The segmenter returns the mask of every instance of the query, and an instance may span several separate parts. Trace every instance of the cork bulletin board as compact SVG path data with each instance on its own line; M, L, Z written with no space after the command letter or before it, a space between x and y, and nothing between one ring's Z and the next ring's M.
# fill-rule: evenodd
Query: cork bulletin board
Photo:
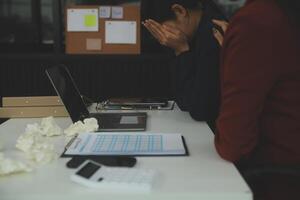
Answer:
M141 20L140 7L135 5L109 6L67 6L66 11L65 27L66 43L66 53L69 54L140 54L141 50Z

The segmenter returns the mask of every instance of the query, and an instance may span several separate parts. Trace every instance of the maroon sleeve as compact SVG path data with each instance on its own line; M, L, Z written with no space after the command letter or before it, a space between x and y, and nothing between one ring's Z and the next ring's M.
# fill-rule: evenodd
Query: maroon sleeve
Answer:
M231 23L225 38L222 58L221 81L222 98L220 115L217 122L217 132L215 140L215 145L218 152L222 158L234 162L238 161L249 156L257 145L260 136L259 125L259 119L265 103L278 75L278 72L272 58L277 55L276 48L277 32L276 28L269 25L269 19L260 19L259 15L247 13L243 13L236 16Z

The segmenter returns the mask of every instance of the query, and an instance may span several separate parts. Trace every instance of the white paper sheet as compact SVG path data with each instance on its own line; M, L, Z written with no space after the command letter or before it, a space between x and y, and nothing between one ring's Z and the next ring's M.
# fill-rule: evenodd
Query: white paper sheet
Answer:
M136 21L106 21L105 24L105 43L110 44L136 44L137 42L137 25Z
M124 11L123 7L115 6L113 7L112 8L112 18L115 19L123 19L124 17Z
M106 18L106 19L111 17L111 7L109 6L100 6L99 11L99 18Z
M95 32L99 31L99 23L98 18L99 10L97 9L68 9L67 12L67 31L72 32Z
M181 134L168 134L146 133L87 133L85 134L81 134L74 140L65 153L65 155L186 155L186 151L183 142Z

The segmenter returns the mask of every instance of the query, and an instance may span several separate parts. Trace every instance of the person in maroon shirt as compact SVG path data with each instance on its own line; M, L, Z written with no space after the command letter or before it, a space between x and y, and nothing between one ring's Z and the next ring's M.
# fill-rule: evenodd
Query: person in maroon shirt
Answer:
M221 112L217 122L217 133L215 139L215 147L222 158L236 163L238 168L252 190L255 200L267 200L300 199L299 189L300 185L299 177L300 159L300 45L299 37L300 21L300 0L248 0L245 7L232 19L230 25L219 21L214 21L217 25L221 26L226 33L224 38L218 30L214 29L215 36L223 48L221 65Z
M300 72L299 11L299 0L248 0L246 4L232 19L224 37L221 64L221 109L217 124L217 131L215 139L215 144L217 151L222 158L235 163L246 163L246 165L265 164L300 164Z

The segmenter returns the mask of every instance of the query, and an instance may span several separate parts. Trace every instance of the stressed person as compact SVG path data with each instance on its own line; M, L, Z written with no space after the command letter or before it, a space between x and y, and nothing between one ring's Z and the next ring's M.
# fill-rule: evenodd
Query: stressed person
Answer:
M207 121L213 130L215 121L218 115L219 109L219 54L220 48L212 33L213 24L211 19L226 19L218 8L211 0L168 0L166 1L157 1L157 6L156 15L151 17L143 23L152 35L163 45L173 49L176 56L173 63L174 75L174 89L177 105L184 111L188 111L195 120L202 121Z

